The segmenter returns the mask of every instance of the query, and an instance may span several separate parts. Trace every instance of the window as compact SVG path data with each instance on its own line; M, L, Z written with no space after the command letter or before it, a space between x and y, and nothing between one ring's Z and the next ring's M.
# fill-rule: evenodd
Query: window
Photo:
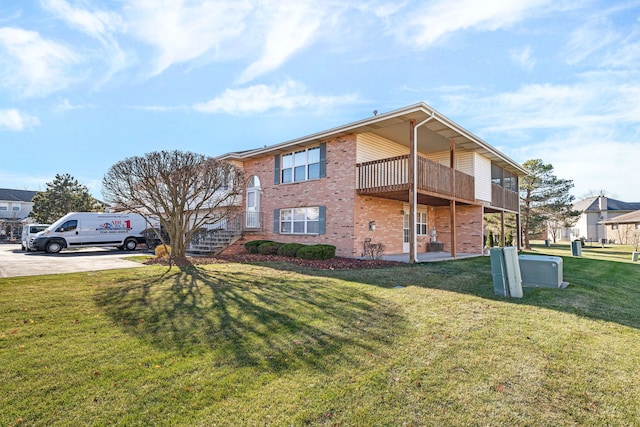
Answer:
M56 232L63 232L75 230L77 227L77 220L69 220L64 223L59 227L56 230Z
M635 225L635 229L640 230L640 223L636 223Z
M326 153L325 143L318 146L289 153L275 156L275 184L298 182L322 178L326 175Z
M319 234L319 207L307 207L303 208L280 209L280 233L285 234Z
M492 163L491 168L491 182L496 185L502 186L503 184L503 169L496 165Z
M12 204L12 210L15 211L20 211L21 207L20 204L14 204L16 203Z
M618 230L619 226L618 228L618 224L612 224L612 230Z
M298 151L294 153L290 153L282 156L281 183L296 182L320 178L320 148L318 147Z
M6 203L0 203L0 211L8 211L8 204Z
M492 184L498 185L508 190L518 192L518 176L492 163L491 168L491 180Z
M428 233L428 228L427 213L425 212L417 212L416 225L417 234L420 235L427 235Z

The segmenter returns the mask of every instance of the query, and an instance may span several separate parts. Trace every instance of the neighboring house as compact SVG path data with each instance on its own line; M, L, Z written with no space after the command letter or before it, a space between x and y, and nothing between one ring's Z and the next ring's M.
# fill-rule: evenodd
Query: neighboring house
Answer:
M518 177L527 173L523 167L480 139L425 104L420 103L353 123L269 147L223 155L219 159L233 162L244 170L246 182L243 204L245 230L262 230L251 238L264 238L281 242L322 243L336 246L336 256L361 257L367 243L384 244L386 254L409 253L411 262L416 260L416 251L443 250L452 254L483 254L483 217L485 213L507 212L516 214L519 223Z
M617 216L613 218L602 221L602 223L605 227L606 238L608 242L623 244L637 245L640 238L640 209L629 213Z
M604 223L609 220L617 217L640 209L640 203L629 203L610 198L600 194L599 196L589 197L574 204L573 209L582 213L575 225L571 228L563 230L561 240L569 240L582 239L592 242L601 242L610 240Z
M21 224L28 216L32 209L33 205L32 199L37 193L36 191L20 190L0 188L0 240L6 240L19 237L21 230Z

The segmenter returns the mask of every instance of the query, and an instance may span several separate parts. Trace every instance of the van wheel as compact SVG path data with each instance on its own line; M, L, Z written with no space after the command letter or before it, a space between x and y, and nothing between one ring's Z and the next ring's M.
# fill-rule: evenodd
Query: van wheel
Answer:
M124 245L124 249L131 251L135 250L137 246L137 240L133 239L126 239Z
M55 241L52 241L47 244L46 248L46 252L49 253L54 254L60 252L62 248L62 246L59 242Z

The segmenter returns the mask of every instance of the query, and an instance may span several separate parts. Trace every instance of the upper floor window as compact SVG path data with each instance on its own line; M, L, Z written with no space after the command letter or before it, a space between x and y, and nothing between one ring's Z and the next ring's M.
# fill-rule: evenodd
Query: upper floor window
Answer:
M509 190L518 192L518 176L504 169L497 165L492 163L491 168L491 183L497 185Z
M8 211L8 204L6 203L0 203L0 211Z
M319 173L320 151L319 147L302 150L287 154L282 156L282 176L281 183L297 182L319 178Z
M21 207L19 203L18 204L14 203L12 205L12 210L15 211L20 211Z
M301 182L320 178L326 176L326 163L325 156L326 150L324 143L319 146L300 150L282 155L275 155L275 184L286 183Z

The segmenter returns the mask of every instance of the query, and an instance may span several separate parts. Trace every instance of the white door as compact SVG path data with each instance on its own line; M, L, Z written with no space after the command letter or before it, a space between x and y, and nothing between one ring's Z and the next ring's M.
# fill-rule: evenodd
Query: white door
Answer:
M259 178L254 175L249 180L247 185L246 202L246 228L260 228L260 195L261 191Z
M409 213L405 213L403 219L403 253L409 253L410 249L410 235L409 224L410 226L409 217Z

